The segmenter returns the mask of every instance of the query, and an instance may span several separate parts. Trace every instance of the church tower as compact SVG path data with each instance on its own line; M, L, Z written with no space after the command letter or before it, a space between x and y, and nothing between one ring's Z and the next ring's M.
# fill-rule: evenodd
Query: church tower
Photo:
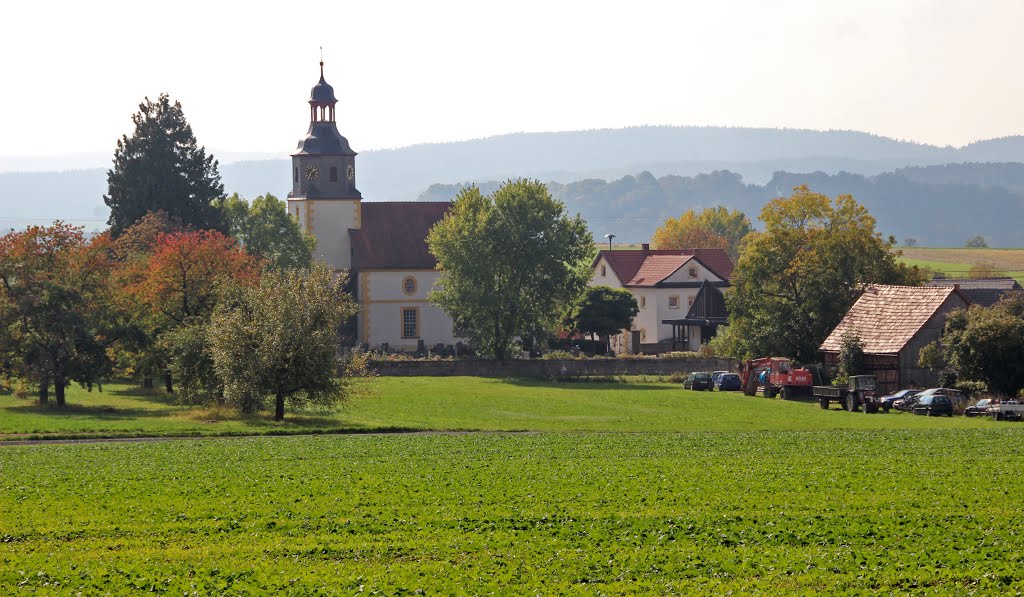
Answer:
M335 270L352 269L352 252L349 229L360 229L361 211L361 195L355 184L355 153L351 148L347 139L340 134L336 126L335 111L337 102L332 86L325 81L322 61L320 61L321 76L318 83L312 88L309 101L310 111L310 124L306 136L299 141L296 152L292 154L292 190L288 195L288 212L297 217L303 230L314 235L318 241L316 256L325 259Z

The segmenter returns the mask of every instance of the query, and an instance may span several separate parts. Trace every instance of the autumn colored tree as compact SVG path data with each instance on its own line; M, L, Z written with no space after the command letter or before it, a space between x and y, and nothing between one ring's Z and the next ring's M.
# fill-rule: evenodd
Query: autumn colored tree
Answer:
M65 406L65 388L72 380L88 384L99 380L110 368L105 349L112 340L116 318L110 312L111 303L108 299L110 267L110 238L104 234L87 241L82 230L59 221L48 227L35 226L0 237L0 335L16 373L38 384L40 404L47 404L50 385L54 388L57 406Z
M129 263L131 271L125 271L125 292L128 298L142 306L142 316L148 318L145 327L145 335L153 341L146 349L150 363L162 369L168 391L174 390L169 365L170 351L164 339L165 334L179 327L208 321L218 300L218 288L225 284L256 284L262 271L263 262L247 253L235 240L215 231L194 230L157 233L151 253Z
M699 214L692 209L685 212L678 218L670 218L652 235L652 246L657 249L710 248L721 248L726 250L734 262L737 260L745 238L752 230L751 222L745 214L737 210L730 210L721 206L703 209Z
M815 361L818 346L838 323L869 283L918 285L924 282L918 268L909 267L899 261L894 238L885 239L875 229L875 219L848 194L833 199L802 186L795 188L793 196L771 200L763 209L760 218L765 226L765 231L752 233L732 274L732 289L726 296L731 324L723 330L718 346L727 347L734 356L791 356L805 363Z

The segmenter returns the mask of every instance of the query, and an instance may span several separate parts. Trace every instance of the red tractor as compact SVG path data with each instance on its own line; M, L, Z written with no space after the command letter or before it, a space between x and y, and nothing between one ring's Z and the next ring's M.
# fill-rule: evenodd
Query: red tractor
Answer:
M813 383L812 373L808 370L803 368L794 368L789 359L780 357L767 357L748 360L743 363L741 377L743 393L749 396L755 396L758 390L762 390L765 397L772 398L777 394L784 400L803 394L810 394Z

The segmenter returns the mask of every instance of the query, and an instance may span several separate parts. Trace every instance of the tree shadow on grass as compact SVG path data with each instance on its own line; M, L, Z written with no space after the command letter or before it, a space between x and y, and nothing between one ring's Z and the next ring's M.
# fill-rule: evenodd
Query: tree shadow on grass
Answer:
M9 406L5 410L13 414L34 414L59 417L63 416L86 417L95 418L99 420L116 420L154 418L164 418L178 413L170 409L165 411L130 407L126 408L107 405L88 405L75 402L68 402L65 406L60 407L52 403L43 406L33 402L22 405Z

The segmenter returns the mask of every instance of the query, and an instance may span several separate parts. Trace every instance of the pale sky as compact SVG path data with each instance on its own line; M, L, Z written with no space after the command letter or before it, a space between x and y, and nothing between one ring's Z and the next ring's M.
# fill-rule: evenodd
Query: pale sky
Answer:
M1024 133L1024 0L842 0L564 1L558 0L390 2L381 1L131 2L54 1L6 3L0 28L3 85L0 95L0 156L36 156L95 152L112 155L118 136L131 131L131 116L144 96L154 98L164 91L180 101L200 143L214 151L288 154L308 127L308 90L318 79L319 46L323 46L326 76L337 92L339 128L357 151L482 137L511 132L572 130L652 124L753 126L856 130L941 145L962 145L975 140Z

